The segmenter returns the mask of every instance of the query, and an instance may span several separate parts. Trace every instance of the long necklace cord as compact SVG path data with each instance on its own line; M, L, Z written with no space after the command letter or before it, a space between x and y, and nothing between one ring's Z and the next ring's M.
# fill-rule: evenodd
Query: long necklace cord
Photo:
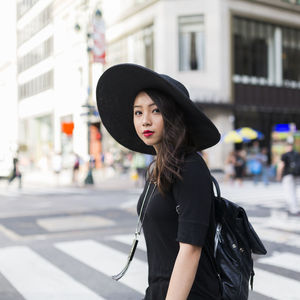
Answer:
M151 183L150 180L142 203L142 204L139 216L138 215L138 220L136 230L135 232L133 241L130 252L128 256L127 262L125 266L120 273L117 274L112 276L112 280L113 279L117 281L123 277L128 269L133 258L138 244L139 235L140 235L142 228L142 224L143 224L147 209L153 194L156 188L156 184L154 184L154 188L152 190L147 202L142 219L141 221L141 218L145 202L146 199L150 188Z

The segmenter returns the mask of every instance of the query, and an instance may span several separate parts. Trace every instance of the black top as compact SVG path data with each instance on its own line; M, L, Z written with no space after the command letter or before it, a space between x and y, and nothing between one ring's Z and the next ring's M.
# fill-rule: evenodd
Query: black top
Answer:
M296 155L296 153L293 149L292 151L287 152L282 155L281 158L281 159L284 163L284 167L282 176L289 175L291 174L290 165L291 161L293 160L295 155Z
M147 248L148 263L149 267L148 281L149 285L146 291L145 300L164 300L166 295L172 271L179 249L179 242L205 247L211 249L211 258L213 254L212 253L215 228L214 212L214 205L212 199L213 190L209 171L204 161L200 155L195 153L187 156L184 163L182 174L183 180L176 180L169 192L162 196L156 188L149 203L144 220L143 227ZM202 252L195 280L188 298L188 300L220 300L219 283L214 267L210 258L207 254L208 249L202 250ZM145 188L139 200L137 209L139 214L148 182L146 183ZM148 195L150 195L154 185L152 185L149 190ZM148 198L143 206L146 207Z

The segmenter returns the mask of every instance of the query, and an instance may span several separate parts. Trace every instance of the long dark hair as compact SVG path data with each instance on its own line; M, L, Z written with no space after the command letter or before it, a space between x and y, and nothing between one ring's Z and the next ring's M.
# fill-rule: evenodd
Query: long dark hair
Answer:
M156 181L159 191L163 194L169 190L173 182L177 179L181 179L181 170L185 155L197 150L193 144L187 127L185 118L183 113L175 102L167 95L155 89L146 89L145 91L158 107L162 115L164 122L163 138L154 164L149 166L148 175L151 181Z

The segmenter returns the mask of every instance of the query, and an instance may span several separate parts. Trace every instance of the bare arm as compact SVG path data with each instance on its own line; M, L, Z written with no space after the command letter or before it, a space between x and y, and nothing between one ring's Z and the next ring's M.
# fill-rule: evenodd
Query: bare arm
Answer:
M195 246L190 244L180 243L180 247L174 266L166 298L166 300L186 300L190 292L190 290L194 281L200 258L202 249L202 247Z
M277 172L277 181L280 181L282 177L283 170L285 165L283 161L281 161L278 163Z

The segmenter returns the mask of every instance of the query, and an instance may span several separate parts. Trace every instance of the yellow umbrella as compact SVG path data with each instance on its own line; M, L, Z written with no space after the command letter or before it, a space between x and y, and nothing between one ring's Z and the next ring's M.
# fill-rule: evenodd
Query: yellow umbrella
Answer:
M239 135L243 138L248 139L250 140L255 139L258 137L258 132L253 129L249 127L243 127L241 128L237 130L236 130Z
M223 138L226 143L231 143L231 142L235 143L239 143L243 142L243 138L235 131L233 130L229 132L223 137L225 138Z

